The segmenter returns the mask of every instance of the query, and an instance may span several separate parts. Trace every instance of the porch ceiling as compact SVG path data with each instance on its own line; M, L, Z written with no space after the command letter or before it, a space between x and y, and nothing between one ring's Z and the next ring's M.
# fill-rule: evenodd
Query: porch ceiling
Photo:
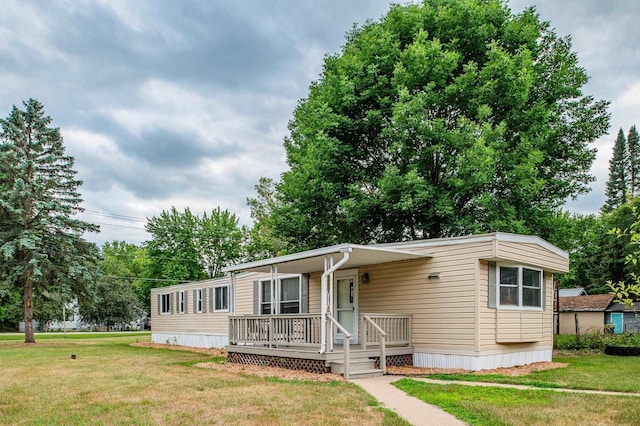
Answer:
M242 271L269 272L271 267L277 265L278 273L308 273L324 271L324 260L326 256L334 256L334 262L341 260L343 253L349 252L349 259L341 269L355 268L363 266L399 261L433 257L429 254L419 253L404 250L349 244L342 244L334 246L287 255L264 260L246 263L223 268L223 272L238 272Z

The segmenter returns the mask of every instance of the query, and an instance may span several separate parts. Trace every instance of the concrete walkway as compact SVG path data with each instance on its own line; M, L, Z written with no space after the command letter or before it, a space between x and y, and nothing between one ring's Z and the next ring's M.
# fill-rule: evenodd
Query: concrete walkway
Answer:
M413 425L418 426L460 426L467 425L450 414L435 406L426 403L414 397L408 395L404 392L392 385L392 383L402 378L402 376L390 376L388 375L379 377L350 380L361 387L379 401L387 408L395 412L401 417Z
M357 384L383 404L385 408L390 409L413 425L418 426L426 425L433 426L457 426L466 424L438 407L431 405L409 395L392 385L395 381L400 380L404 376L388 376L350 380ZM640 393L631 393L560 388L544 388L512 384L504 384L484 382L453 381L439 380L415 377L410 378L428 383L445 385L452 384L471 386L496 387L509 388L524 390L542 390L560 392L607 395L640 397Z

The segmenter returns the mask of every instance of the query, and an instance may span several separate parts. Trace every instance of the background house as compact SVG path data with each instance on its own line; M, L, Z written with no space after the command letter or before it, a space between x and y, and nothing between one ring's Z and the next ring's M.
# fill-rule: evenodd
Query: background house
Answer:
M603 333L607 322L605 316L605 311L609 306L613 299L613 295L586 295L565 297L559 296L559 334L584 334L592 332Z
M616 333L629 332L636 333L640 333L640 303L635 303L633 306L629 307L623 304L617 303L611 303L605 311L605 323L613 325L613 332Z

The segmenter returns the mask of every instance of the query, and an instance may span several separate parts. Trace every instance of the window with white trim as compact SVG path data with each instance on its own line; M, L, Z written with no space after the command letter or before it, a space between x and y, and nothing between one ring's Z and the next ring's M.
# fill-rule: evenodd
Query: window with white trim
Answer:
M274 313L287 314L295 314L301 312L301 280L299 276L284 278L279 279L277 283L278 287L272 285L271 280L260 281L260 292L259 309L260 314L270 314ZM279 294L278 303L275 303L276 293ZM274 312L271 311L274 306Z
M170 294L162 294L160 299L161 303L161 308L160 310L161 314L167 314L171 313L171 299Z
M177 309L178 313L185 313L186 311L185 291L180 291L179 293L178 291L177 305L178 303Z
M499 290L498 294L499 300L499 305L503 307L529 307L540 308L543 306L542 301L543 275L541 270L520 266L499 266L498 271L498 284Z
M223 286L218 286L214 287L214 311L229 311L229 288L228 284Z
M203 302L204 304L203 295L203 289L197 289L196 292L196 304L195 302L196 308L196 313L202 313L203 311Z

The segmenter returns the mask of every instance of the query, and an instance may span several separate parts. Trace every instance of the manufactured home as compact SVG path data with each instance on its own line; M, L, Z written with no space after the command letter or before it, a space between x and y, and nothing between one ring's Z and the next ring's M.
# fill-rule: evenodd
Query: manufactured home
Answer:
M511 366L551 360L553 337L553 274L568 272L569 259L566 252L538 237L503 233L374 245L343 244L227 267L228 277L152 289L152 340L157 343L207 347L224 347L229 353L229 362L254 363L323 372L332 371L350 375L385 371L386 365L408 365L475 370Z

